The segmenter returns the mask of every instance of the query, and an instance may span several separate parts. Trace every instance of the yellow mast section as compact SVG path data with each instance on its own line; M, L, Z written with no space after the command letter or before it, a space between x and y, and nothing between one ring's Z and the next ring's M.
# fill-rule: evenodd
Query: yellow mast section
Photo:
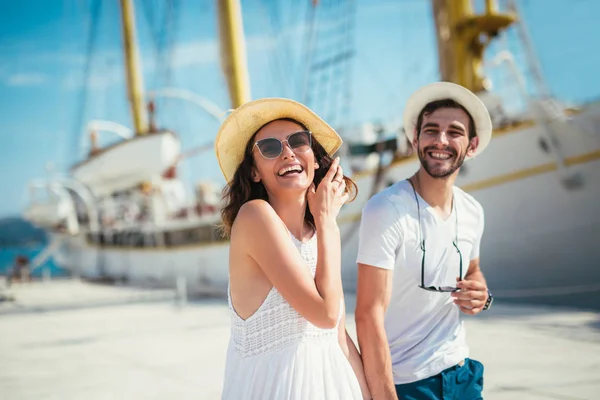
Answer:
M471 0L431 0L436 27L439 59L439 68L442 80L457 83L476 93L485 89L487 85L481 69L485 49L490 42L502 30L507 28L516 21L516 15L498 13L495 0L485 0L485 13L480 15L474 15Z
M145 110L143 87L143 81L140 69L140 65L135 34L135 16L132 0L120 0L121 5L123 38L125 58L127 89L135 131L137 135L144 135L148 133L148 125L147 116Z
M232 108L236 108L251 100L249 81L247 67L247 60L243 28L241 8L239 0L216 0L219 20L219 28L221 48L221 58L222 68L225 75L228 87Z

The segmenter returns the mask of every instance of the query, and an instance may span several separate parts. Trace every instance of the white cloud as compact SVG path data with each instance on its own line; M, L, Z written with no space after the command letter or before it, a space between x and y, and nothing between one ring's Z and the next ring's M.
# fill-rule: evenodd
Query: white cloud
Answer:
M85 85L93 91L124 83L124 68L120 51L116 49L109 49L94 53L88 80L84 83L84 70L86 62L84 55L71 52L42 52L38 54L21 57L21 61L25 60L32 65L47 65L51 63L57 63L64 72L62 79L63 87L70 90L78 89ZM220 57L220 47L218 39L208 39L176 44L173 49L170 59L170 68L174 71L181 68L186 68L219 63ZM47 74L36 72L16 72L9 75L6 70L0 70L0 77L8 86L31 86L45 84L49 79ZM277 44L277 40L269 35L253 35L246 38L246 47L249 57L273 49ZM145 73L152 74L156 67L156 55L151 51L144 51L141 63Z
M247 48L248 52L255 52L266 51L272 49L276 44L276 40L274 37L267 35L253 35L246 39Z
M49 79L46 74L35 72L22 72L12 74L6 77L5 81L8 86L35 86L43 84Z
M204 40L200 41L197 41L179 44L174 47L171 68L183 68L187 67L213 63L218 61L219 53L219 49L218 42L214 40Z
M90 89L103 89L113 85L122 83L124 80L124 69L120 66L114 66L105 68L100 71L92 72L85 83L84 80L83 70L74 70L63 78L63 86L68 89L78 89L85 85Z
M220 54L220 45L218 40L200 40L176 45L173 52L172 61L171 65L173 69L204 65L219 62ZM254 35L246 38L246 50L248 54L252 54L269 50L275 46L277 40L267 35Z

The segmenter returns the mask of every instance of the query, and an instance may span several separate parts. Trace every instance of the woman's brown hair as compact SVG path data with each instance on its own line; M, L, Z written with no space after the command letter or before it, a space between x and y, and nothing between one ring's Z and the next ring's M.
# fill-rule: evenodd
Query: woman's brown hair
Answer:
M268 202L268 196L266 190L261 182L255 182L252 178L252 173L255 166L254 159L252 153L255 137L262 127L256 131L247 144L244 153L244 157L237 169L231 181L223 190L223 198L225 205L221 210L222 226L222 232L225 237L229 237L233 223L242 205L249 201L256 199L261 199ZM318 141L313 136L311 147L315 157L315 161L319 164L319 169L314 170L314 183L317 187L331 166L333 159ZM346 190L350 195L349 202L353 201L356 197L358 189L354 181L345 175L343 178L346 184ZM307 204L305 215L305 221L314 226L314 219ZM303 127L303 129L308 130L304 125L295 120L285 118L279 120L285 120L293 122Z

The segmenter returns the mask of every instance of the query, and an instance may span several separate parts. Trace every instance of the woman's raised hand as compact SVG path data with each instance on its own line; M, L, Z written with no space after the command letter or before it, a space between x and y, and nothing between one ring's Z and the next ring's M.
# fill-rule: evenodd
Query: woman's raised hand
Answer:
M339 157L336 157L328 171L315 190L314 182L307 192L307 198L310 210L314 218L316 223L323 221L335 220L342 206L349 199L349 194L345 193L346 185L343 176L343 172L341 166L339 166Z

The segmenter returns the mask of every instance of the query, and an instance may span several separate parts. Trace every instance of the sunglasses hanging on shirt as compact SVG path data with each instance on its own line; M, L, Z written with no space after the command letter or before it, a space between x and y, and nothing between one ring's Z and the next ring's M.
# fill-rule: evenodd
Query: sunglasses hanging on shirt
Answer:
M411 184L417 205L419 225L419 229L420 247L422 251L421 270L421 283L419 287L427 291L440 292L454 292L459 290L459 288L448 286L425 286L424 278L425 272L425 256L426 252L425 241L421 225L420 205L415 188L411 180L409 179L409 183ZM454 196L453 194L452 204L455 214L455 237L452 243L454 247L459 255L459 276L462 280L463 261L462 263L462 254L458 246L458 216Z

